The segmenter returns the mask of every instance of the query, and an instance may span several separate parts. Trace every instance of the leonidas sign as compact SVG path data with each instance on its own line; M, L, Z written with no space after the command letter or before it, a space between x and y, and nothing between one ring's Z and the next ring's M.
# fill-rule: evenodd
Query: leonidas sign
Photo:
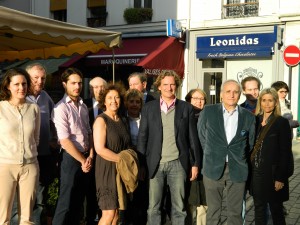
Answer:
M270 57L272 53L273 48L276 41L276 31L271 33L261 33L245 34L229 35L207 36L203 36L197 37L197 48L196 52L197 58L202 59L223 58L258 57Z

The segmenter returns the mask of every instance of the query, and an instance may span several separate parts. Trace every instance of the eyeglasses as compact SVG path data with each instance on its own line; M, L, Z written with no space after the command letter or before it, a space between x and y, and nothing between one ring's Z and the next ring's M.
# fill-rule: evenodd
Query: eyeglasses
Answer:
M205 101L205 99L204 98L192 97L190 97L196 101Z

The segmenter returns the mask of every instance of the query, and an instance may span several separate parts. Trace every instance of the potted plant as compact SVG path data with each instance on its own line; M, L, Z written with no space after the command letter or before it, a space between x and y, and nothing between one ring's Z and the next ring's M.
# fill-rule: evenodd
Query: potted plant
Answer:
M150 8L129 8L125 9L123 16L127 23L130 24L136 24L141 23L145 21L151 21L153 13L153 10Z
M57 201L59 194L59 179L57 178L56 177L50 185L49 185L47 193L47 203L46 201L48 211L47 212L47 224L52 224L52 220L55 210Z

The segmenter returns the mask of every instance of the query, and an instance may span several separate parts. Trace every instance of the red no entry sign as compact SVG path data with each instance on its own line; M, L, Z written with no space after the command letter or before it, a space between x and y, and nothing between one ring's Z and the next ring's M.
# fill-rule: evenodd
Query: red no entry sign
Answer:
M284 49L283 56L285 63L290 66L293 66L298 64L300 60L300 50L297 46L293 45L289 45Z

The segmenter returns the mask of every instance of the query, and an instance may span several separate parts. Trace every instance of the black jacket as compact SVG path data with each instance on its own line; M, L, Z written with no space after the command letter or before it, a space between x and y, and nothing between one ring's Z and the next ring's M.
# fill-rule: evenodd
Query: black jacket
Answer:
M179 159L188 176L189 174L191 166L198 166L200 169L201 157L201 148L199 140L197 136L196 121L192 105L177 98L175 105L175 134L176 144L179 151ZM159 99L146 103L142 110L137 149L138 151L145 155L149 172L149 177L152 178L155 174L159 165L161 158L163 138L163 133L161 116L160 101Z

